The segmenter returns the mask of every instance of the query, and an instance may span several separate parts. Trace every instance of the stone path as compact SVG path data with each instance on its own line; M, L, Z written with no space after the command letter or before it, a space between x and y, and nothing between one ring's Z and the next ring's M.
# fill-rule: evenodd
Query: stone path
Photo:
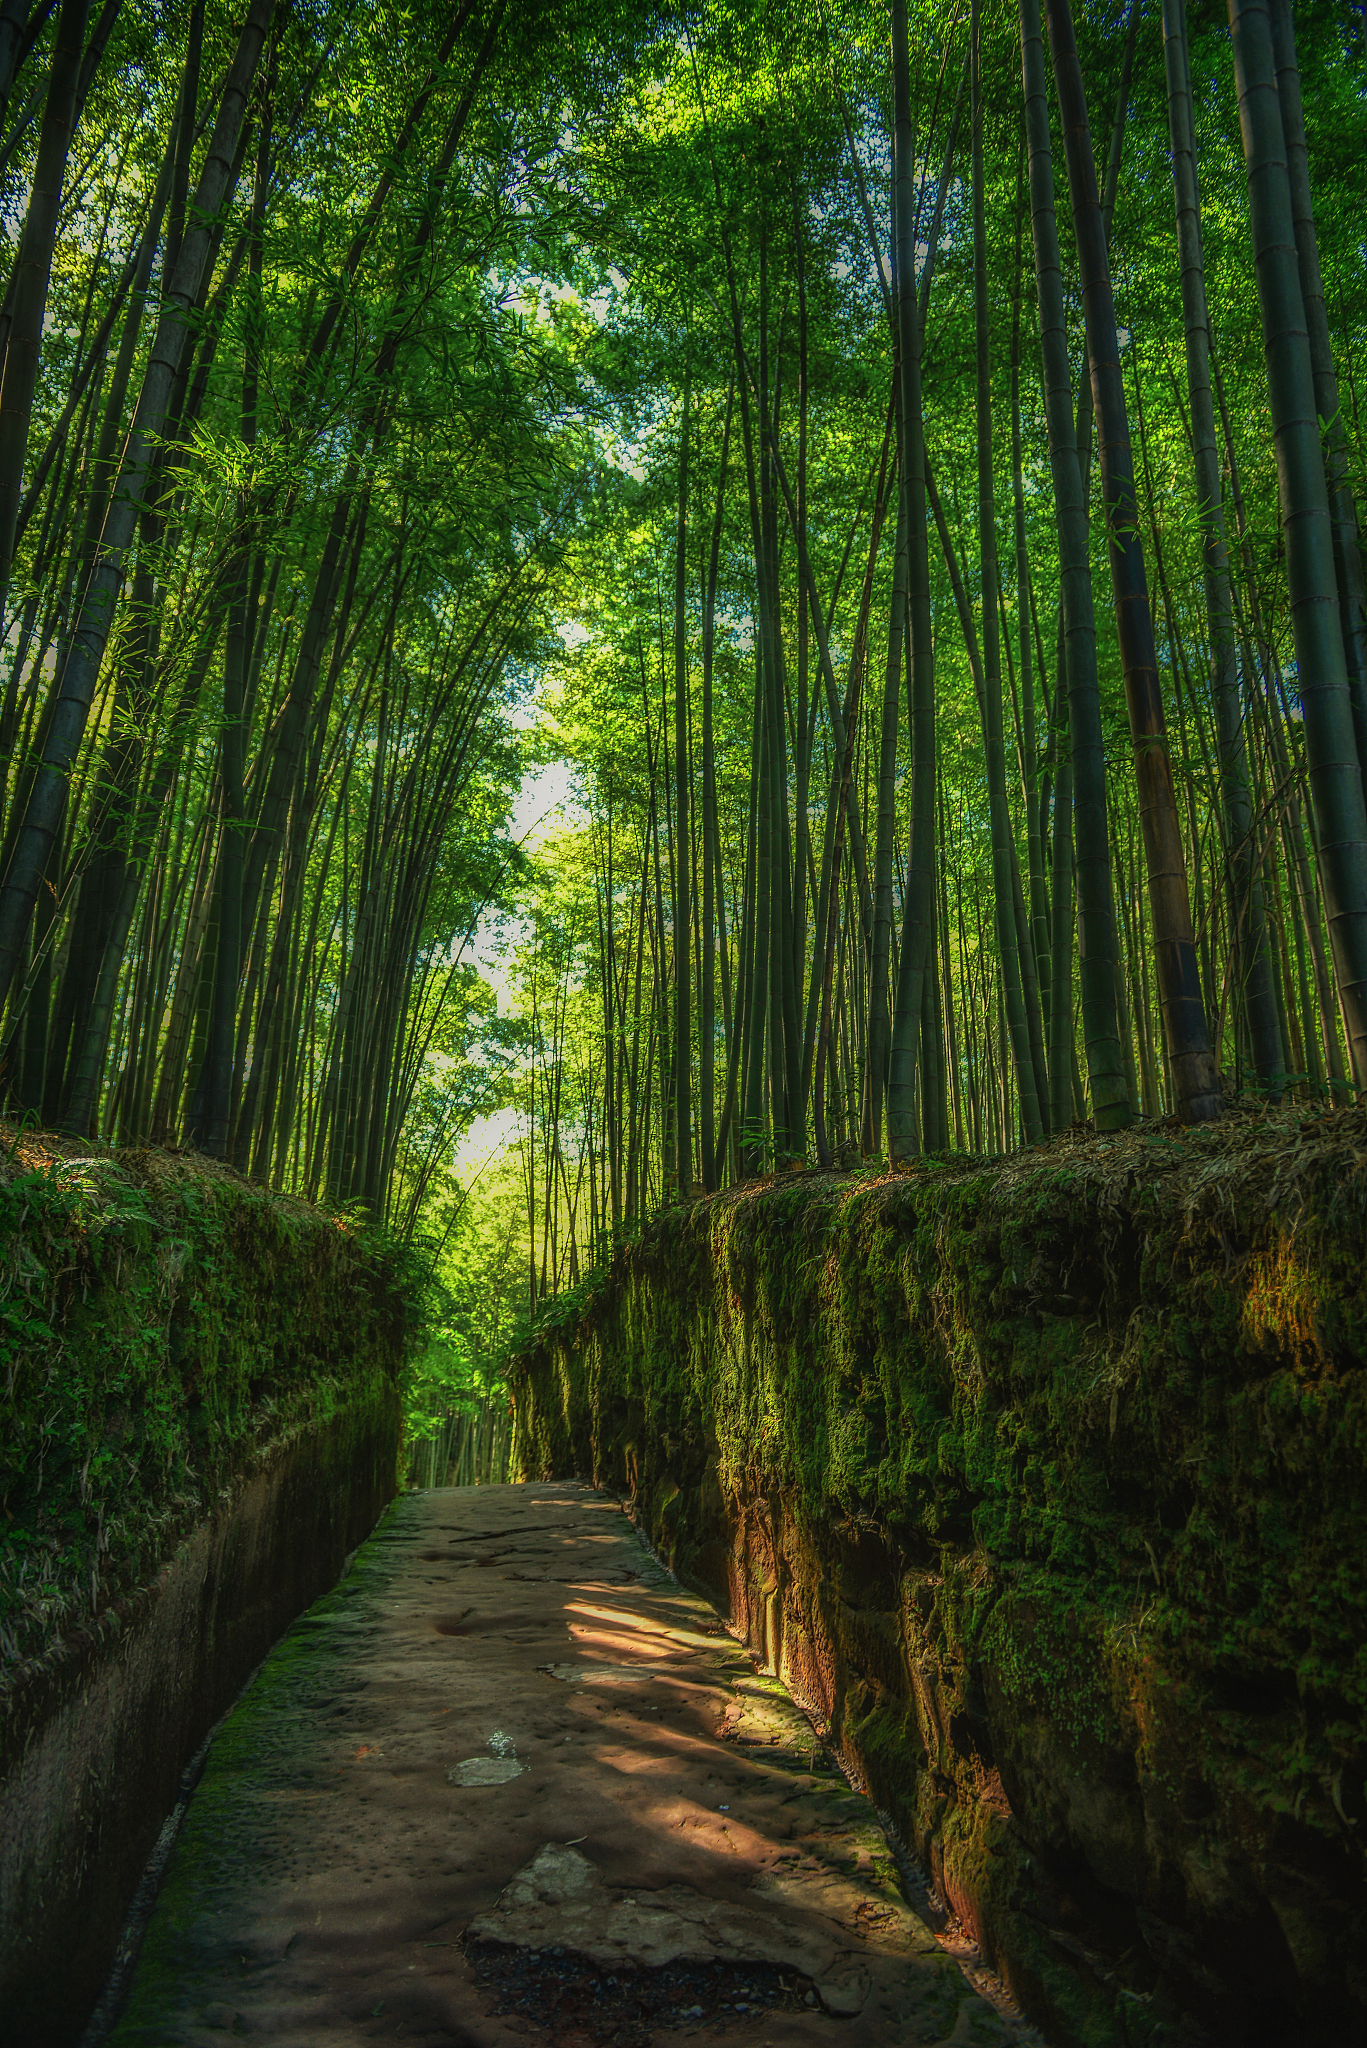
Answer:
M655 1564L615 1502L576 1484L446 1490L401 1498L339 1585L292 1628L216 1738L175 1848L114 2040L118 2048L213 2048L228 2032L291 2044L397 2041L437 2048L505 2048L531 2037L575 2048L663 2048L680 2041L866 2048L885 2043L995 2048L1013 2035L906 1906L872 1807L834 1772L787 1694L757 1671L705 1603L686 1594Z

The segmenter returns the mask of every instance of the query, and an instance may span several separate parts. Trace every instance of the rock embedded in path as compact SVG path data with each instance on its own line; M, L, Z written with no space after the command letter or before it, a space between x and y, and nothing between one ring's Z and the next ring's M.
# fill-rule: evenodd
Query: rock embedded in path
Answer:
M601 1873L579 1850L548 1843L504 1890L495 1913L479 1916L468 1929L469 1938L543 1950L562 1946L588 1958L605 1970L655 1968L683 1960L697 1962L770 1963L811 1980L829 2011L852 2012L862 2009L871 1983L856 1954L837 1947L829 1936L748 1908L704 1896L686 1886L668 1886L637 1899L608 1884Z

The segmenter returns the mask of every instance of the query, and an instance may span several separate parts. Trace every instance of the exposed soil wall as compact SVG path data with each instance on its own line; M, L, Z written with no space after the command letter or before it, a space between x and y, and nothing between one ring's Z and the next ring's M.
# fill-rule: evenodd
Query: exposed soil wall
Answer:
M38 2048L77 2042L109 1966L127 1907L190 1757L276 1636L330 1584L397 1489L400 1429L399 1377L409 1337L404 1280L391 1255L339 1219L260 1190L204 1162L151 1153L73 1159L42 1140L22 1140L0 1175L0 1255L6 1279L0 1325L4 1436L0 1460L0 1645L0 2005L7 2035Z
M530 1478L582 1472L629 1492L650 1536L682 1576L708 1589L830 1730L830 1740L929 1863L937 1885L1056 2043L1267 2044L1357 2037L1367 2018L1367 1114L1063 1143L994 1168L941 1166L887 1178L797 1176L665 1213L546 1329L515 1372L516 1460Z

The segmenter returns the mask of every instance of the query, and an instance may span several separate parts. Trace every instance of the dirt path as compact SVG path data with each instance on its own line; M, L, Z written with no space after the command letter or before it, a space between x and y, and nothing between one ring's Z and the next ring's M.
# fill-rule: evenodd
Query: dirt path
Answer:
M956 2048L993 2048L1013 2036L905 1905L873 1809L826 1764L804 1718L726 1634L711 1607L683 1593L653 1561L615 1502L575 1484L446 1490L401 1498L339 1586L292 1628L218 1735L176 1844L118 2029L117 2048L211 2048L228 2032L291 2044L397 2041L437 2048L503 2048L532 2036L572 2048L664 2048L677 2041L778 2044L954 2043Z

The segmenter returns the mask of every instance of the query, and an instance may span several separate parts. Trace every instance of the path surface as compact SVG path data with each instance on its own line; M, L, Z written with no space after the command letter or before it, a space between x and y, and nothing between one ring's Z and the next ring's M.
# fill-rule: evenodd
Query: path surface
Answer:
M663 2048L684 2041L864 2048L891 2042L994 2048L1012 2035L905 1905L872 1807L829 1768L804 1718L729 1637L712 1608L683 1592L653 1561L616 1503L579 1485L444 1490L401 1498L338 1586L292 1628L216 1738L168 1870L115 2041L119 2048L213 2048L228 2032L291 2044L399 2041L436 2048L502 2048L531 2037L574 2048Z

